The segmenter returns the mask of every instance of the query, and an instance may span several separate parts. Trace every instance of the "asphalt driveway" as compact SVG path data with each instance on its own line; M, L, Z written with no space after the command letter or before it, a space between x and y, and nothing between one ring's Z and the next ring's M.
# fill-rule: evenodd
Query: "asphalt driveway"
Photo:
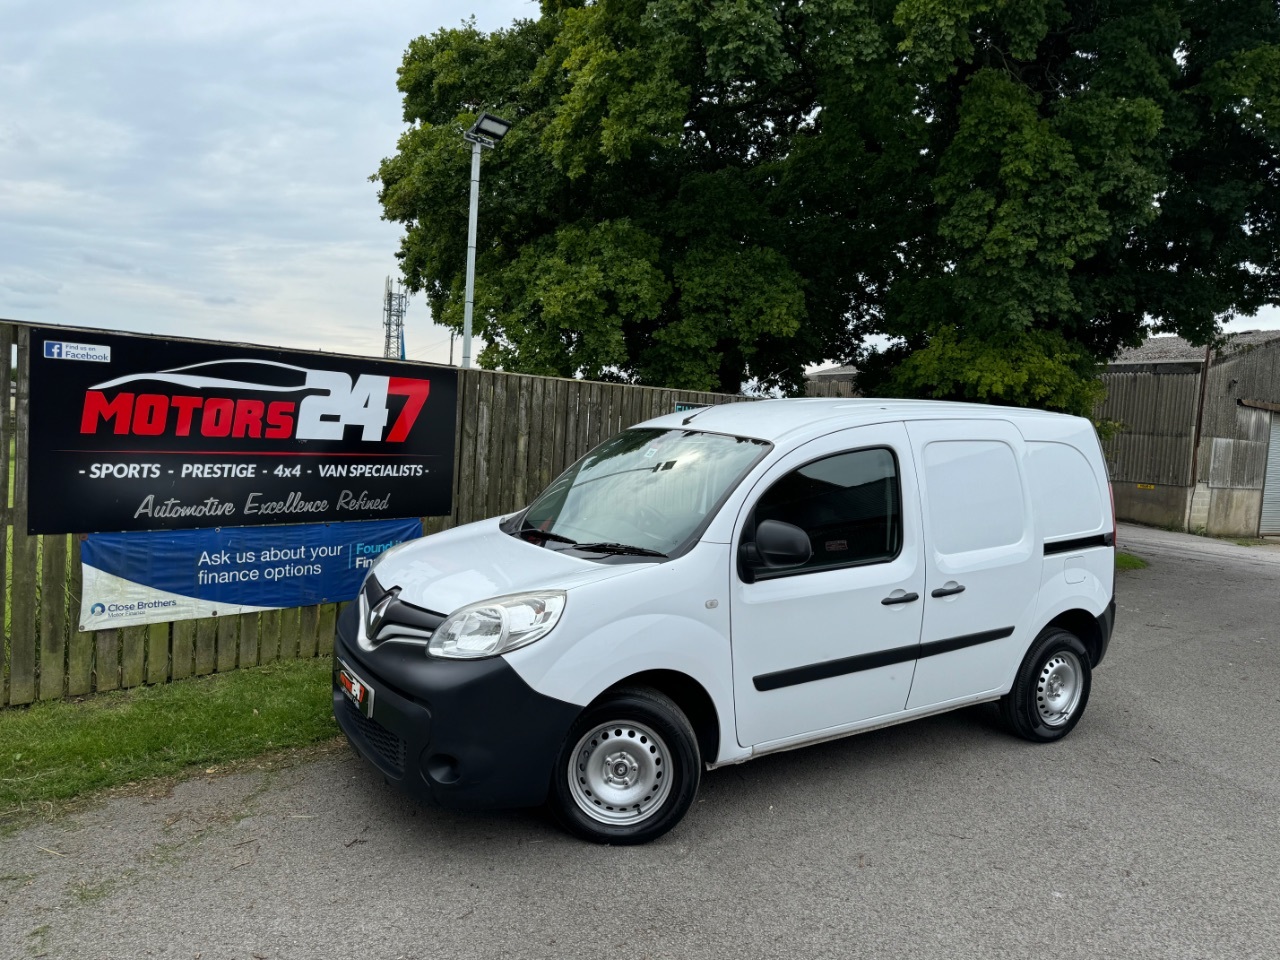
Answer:
M79 958L463 958L478 957L677 958L829 957L994 958L1274 957L1280 929L1280 547L1244 546L1123 526L1121 547L1150 561L1150 568L1120 575L1118 628L1081 725L1059 745L1033 746L1003 733L990 706L972 709L712 772L687 820L659 842L643 848L599 848L571 840L534 812L468 816L416 807L338 746L289 768L196 778L164 796L119 798L0 839L0 956Z

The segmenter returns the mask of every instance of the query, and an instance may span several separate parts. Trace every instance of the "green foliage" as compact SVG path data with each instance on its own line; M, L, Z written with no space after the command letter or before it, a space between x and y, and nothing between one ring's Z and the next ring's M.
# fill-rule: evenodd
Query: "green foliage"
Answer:
M1100 440L1105 443L1125 432L1129 427L1122 421L1098 417L1094 416L1092 420L1095 430Z
M1129 571L1143 569L1149 565L1147 561L1141 558L1131 554L1117 551L1115 555L1115 566L1117 570Z
M544 0L540 16L485 35L469 23L412 41L399 74L408 129L376 175L385 216L406 226L400 255L409 288L424 291L438 321L461 325L469 153L460 135L483 107L516 122L507 138L484 158L477 277L477 331L489 343L481 362L511 370L615 378L686 388L737 390L744 380L795 388L809 363L855 363L867 392L960 398L1088 412L1096 398L1099 365L1155 328L1207 341L1223 317L1280 301L1280 11L1265 0Z
M907 356L894 375L910 395L938 398L1024 405L1063 410L1088 411L1104 398L1104 389L1096 374L1096 363L1079 345L1069 343L1056 331L1030 329L994 341L961 336L952 328L943 327L933 330L925 346Z
M587 225L575 222L526 244L503 273L504 299L498 304L511 319L501 329L492 329L488 356L500 366L525 372L569 377L579 372L590 379L602 379L608 370L628 363L624 327L656 319L672 287L655 265L659 252L659 240L625 220ZM486 290L486 303L496 302L491 285Z

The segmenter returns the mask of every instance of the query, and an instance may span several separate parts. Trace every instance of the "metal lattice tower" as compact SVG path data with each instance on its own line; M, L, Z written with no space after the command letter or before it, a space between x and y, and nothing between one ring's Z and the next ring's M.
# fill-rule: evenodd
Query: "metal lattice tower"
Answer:
M404 317L406 312L408 295L404 290L402 283L397 281L394 285L389 275L386 279L383 309L384 343L384 358L404 359Z

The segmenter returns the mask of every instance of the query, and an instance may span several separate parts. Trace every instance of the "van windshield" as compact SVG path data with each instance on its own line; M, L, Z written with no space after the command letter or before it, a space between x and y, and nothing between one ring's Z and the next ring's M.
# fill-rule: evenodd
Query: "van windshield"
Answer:
M513 534L555 549L578 549L601 553L667 556L685 544L722 500L771 446L766 441L679 429L641 429L627 430L598 446L560 477L530 505Z

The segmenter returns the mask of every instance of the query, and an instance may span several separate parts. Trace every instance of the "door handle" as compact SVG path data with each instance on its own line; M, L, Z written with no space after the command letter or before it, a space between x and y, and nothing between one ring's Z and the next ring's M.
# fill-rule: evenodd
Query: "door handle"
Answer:
M891 596L881 600L882 605L890 605L903 604L913 602L919 599L918 593L910 592L897 596Z
M966 588L962 585L953 583L953 585L946 586L935 589L931 592L931 597L936 598L940 598L955 595L964 592Z

